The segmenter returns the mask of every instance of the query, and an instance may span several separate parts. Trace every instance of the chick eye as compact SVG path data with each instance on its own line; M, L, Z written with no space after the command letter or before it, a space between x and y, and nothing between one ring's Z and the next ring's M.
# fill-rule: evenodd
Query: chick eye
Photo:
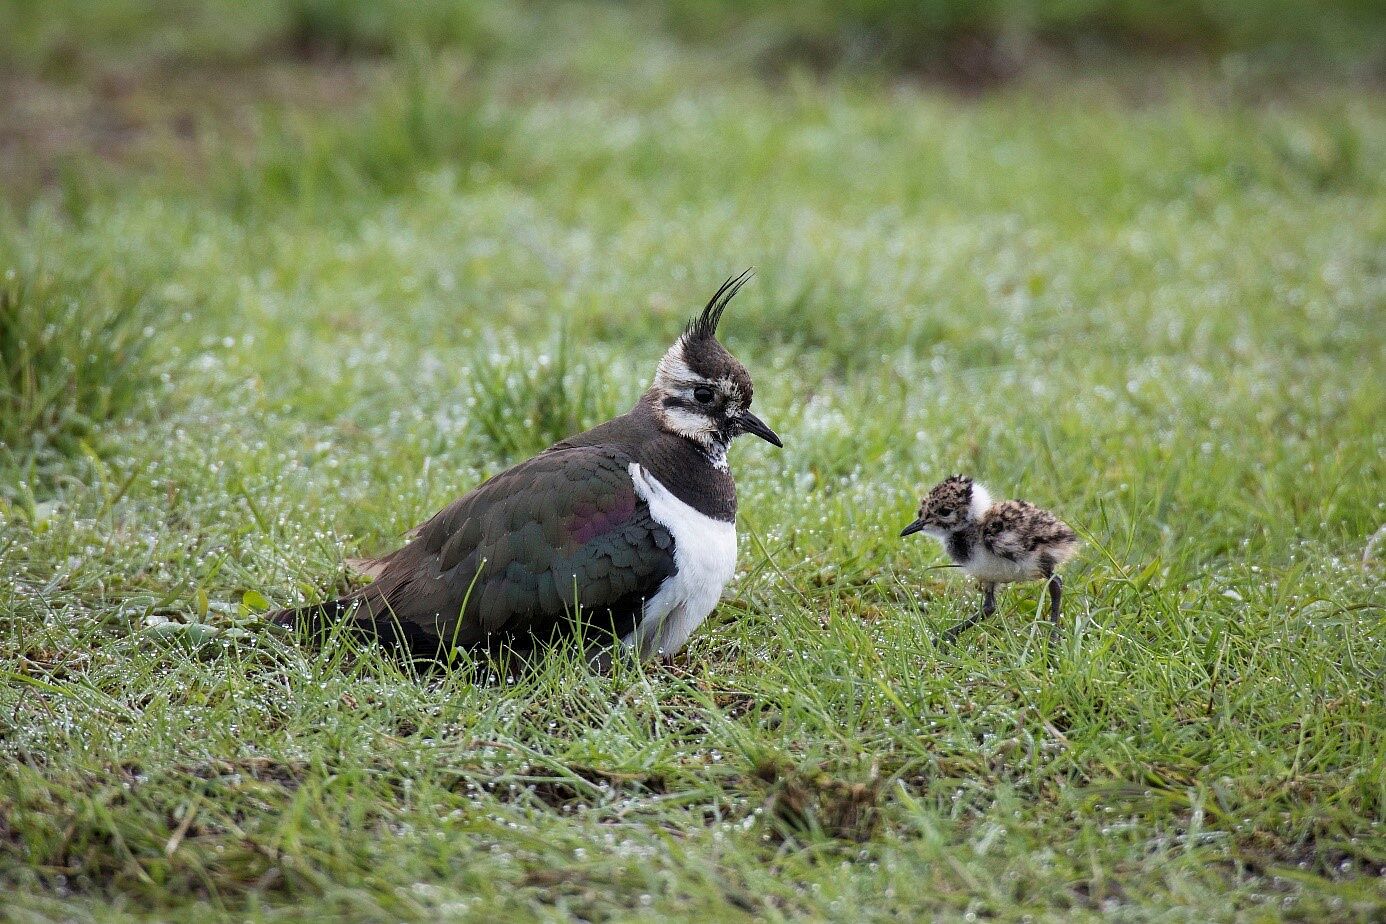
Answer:
M693 395L696 401L701 404L709 404L713 399L714 394L712 388L701 385L694 388Z

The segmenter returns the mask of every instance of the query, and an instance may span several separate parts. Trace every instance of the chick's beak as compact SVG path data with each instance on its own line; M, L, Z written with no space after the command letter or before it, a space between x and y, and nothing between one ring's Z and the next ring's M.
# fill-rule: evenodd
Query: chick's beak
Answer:
M782 441L773 430L754 414L747 410L741 413L736 419L737 424L743 432L755 435L777 447L783 447Z
M923 523L922 519L916 519L916 520L904 528L900 533L900 537L906 537L922 530L923 528Z

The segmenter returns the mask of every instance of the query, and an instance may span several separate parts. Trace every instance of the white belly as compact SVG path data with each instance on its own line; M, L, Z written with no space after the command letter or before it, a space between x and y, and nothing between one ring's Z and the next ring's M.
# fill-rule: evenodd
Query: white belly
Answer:
M638 496L648 504L654 520L666 528L673 538L676 573L665 579L656 594L646 602L641 623L622 641L629 647L634 647L642 658L673 654L682 648L691 634L714 609L726 585L734 574L737 550L735 525L706 516L678 499L653 476L635 462L628 469Z
M972 556L962 567L965 572L976 579L987 582L1006 583L1028 580L1039 576L1037 564L1037 555L1033 553L1022 557L1018 562L994 554L979 545L974 550Z

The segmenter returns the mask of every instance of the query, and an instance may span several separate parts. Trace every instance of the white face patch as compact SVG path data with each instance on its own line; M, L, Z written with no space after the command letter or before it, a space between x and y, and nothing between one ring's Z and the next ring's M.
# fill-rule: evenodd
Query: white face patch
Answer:
M703 381L688 366L684 359L684 347L685 337L681 336L666 352L658 364L654 380L654 387L664 393L675 393L692 383Z
M685 408L657 406L657 412L666 428L672 432L710 448L717 441L718 431L715 421L710 417Z
M739 385L729 377L713 380L699 375L690 368L684 358L685 336L676 341L663 356L658 364L653 384L654 389L660 397L675 396L691 404L696 404L695 390L700 387L711 387L723 397L724 416L733 418L741 413L743 406L743 396ZM699 443L713 456L714 465L725 469L726 444L717 419L710 413L702 413L693 408L664 405L661 400L655 403L655 411L666 430Z

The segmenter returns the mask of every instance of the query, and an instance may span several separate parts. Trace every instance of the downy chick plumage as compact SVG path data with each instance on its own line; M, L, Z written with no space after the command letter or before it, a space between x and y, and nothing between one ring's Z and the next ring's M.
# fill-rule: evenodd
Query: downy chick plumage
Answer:
M1056 570L1075 554L1079 545L1077 534L1054 514L1020 499L994 502L986 488L964 475L954 475L935 486L922 499L916 519L900 533L902 537L921 531L941 541L953 562L979 582L985 595L981 612L949 630L944 637L950 640L995 612L995 585L1035 580L1047 581L1051 599L1051 618L1057 632L1063 584Z

